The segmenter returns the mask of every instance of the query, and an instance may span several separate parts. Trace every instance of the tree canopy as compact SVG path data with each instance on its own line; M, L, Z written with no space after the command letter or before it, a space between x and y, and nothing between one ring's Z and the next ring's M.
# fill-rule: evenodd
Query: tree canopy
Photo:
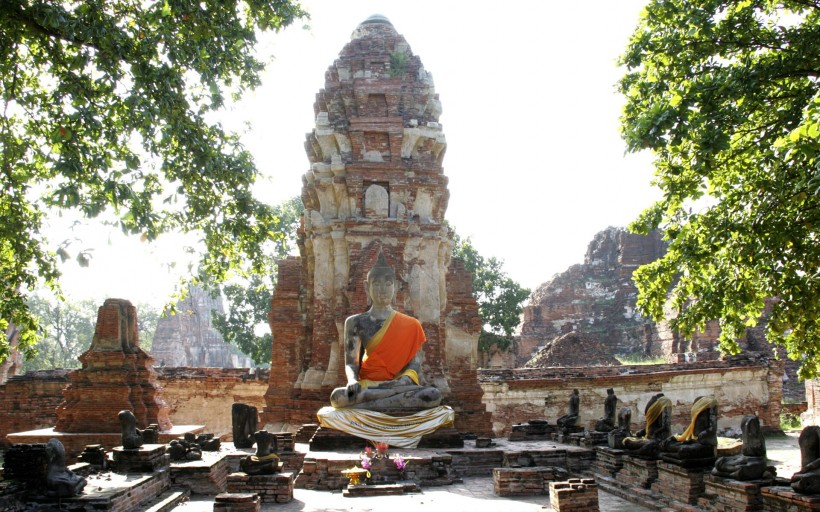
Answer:
M276 284L276 262L286 257L296 245L296 236L304 206L299 197L295 197L275 207L275 214L281 219L283 238L277 239L274 249L270 255L272 272L262 276L253 276L242 282L228 284L222 288L227 301L226 314L215 313L214 326L221 334L226 342L234 344L243 352L248 354L257 365L266 365L271 363L272 345L272 336L267 327L268 314L270 310L273 291ZM257 333L258 326L266 326L261 335Z
M622 118L622 133L630 151L649 149L655 153L655 182L664 195L630 226L641 234L660 226L670 244L666 256L635 271L640 307L643 313L660 320L667 299L677 314L672 326L687 336L713 318L720 321L720 346L729 353L738 352L737 338L758 322L770 298L773 304L768 312L767 339L784 347L789 357L803 361L799 376L806 378L820 374L820 246L817 234L820 223L820 82L820 3L809 0L780 1L654 0L648 4L620 62L628 68L618 87L627 99Z
M479 347L486 352L493 343L503 349L508 347L515 329L520 324L520 316L523 310L522 304L529 296L530 290L522 287L508 276L503 270L503 261L494 257L486 258L479 254L469 238L462 239L454 233L453 257L462 259L467 270L472 273L473 293L479 305L479 313L484 327L479 339Z
M86 0L79 2L44 0L9 0L0 2L0 268L0 332L11 322L22 331L20 346L29 356L40 329L24 298L40 284L59 289L59 271L53 250L40 231L48 210L77 210L87 217L112 218L124 231L149 241L168 231L201 231L205 250L198 272L216 282L224 280L232 269L259 274L267 271L266 243L281 236L280 221L271 207L254 198L250 189L259 172L238 138L213 120L212 112L223 106L227 97L236 97L258 85L265 61L253 51L258 32L278 30L305 15L298 2L287 0L163 0L152 2L125 0ZM6 339L0 339L0 361L9 352Z

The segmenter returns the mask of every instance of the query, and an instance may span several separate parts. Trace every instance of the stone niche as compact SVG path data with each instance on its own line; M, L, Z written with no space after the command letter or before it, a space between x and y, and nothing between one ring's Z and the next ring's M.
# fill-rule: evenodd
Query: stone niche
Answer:
M54 431L68 433L120 433L120 424L117 417L119 411L127 409L132 411L137 419L137 424L141 429L154 422L163 431L171 430L168 407L163 400L153 367L153 359L139 347L136 309L129 301L120 299L107 299L99 309L95 333L90 348L78 358L83 366L69 374L69 384L63 392L64 401L56 410L57 420Z
M477 379L477 342L481 327L477 307L469 289L470 278L461 265L451 262L452 230L443 223L449 195L441 163L446 144L438 119L441 109L432 78L387 18L375 15L361 24L326 74L325 86L315 97L316 128L308 134L305 146L311 166L303 178L302 199L305 206L299 240L300 256L281 261L269 319L273 335L272 372L261 421L272 426L290 428L315 421L316 410L328 404L330 390L344 383L343 370L342 328L345 317L368 309L363 282L380 249L397 273L398 286L395 308L420 320L429 339L424 348L423 376L444 393L444 403L456 409L456 428L463 432L489 434L490 426ZM404 61L402 65L391 69L391 62Z

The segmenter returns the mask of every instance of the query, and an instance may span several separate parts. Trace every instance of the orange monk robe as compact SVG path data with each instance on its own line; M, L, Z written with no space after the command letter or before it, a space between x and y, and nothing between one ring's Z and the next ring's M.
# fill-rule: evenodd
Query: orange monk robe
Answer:
M364 380L373 382L393 380L404 375L410 376L413 381L418 385L418 376L414 370L402 371L413 359L421 346L427 340L424 331L419 321L412 317L393 311L376 334L368 341L365 347L365 354L361 363L359 373L360 382Z

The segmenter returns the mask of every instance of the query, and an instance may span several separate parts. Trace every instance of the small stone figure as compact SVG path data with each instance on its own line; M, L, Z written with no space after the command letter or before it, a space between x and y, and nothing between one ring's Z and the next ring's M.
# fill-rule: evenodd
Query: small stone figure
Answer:
M200 447L202 451L219 451L221 447L221 442L219 437L215 437L213 433L204 433L196 436L196 442Z
M607 396L604 403L604 416L597 421L595 427L595 431L600 432L609 432L615 428L616 415L617 399L613 388L607 388Z
M123 410L118 413L118 417L121 425L122 435L122 446L126 449L137 449L143 445L142 433L136 426L136 418L130 410Z
M630 407L623 407L618 414L618 424L617 428L610 431L608 435L608 444L610 448L617 449L624 449L623 439L631 436L631 417L632 413Z
M757 480L763 478L774 478L775 472L768 465L765 441L760 428L760 420L756 415L744 416L741 423L742 437L742 453L738 455L722 457L718 458L712 471L712 475L743 481Z
M801 469L791 477L791 487L797 492L803 494L820 494L820 426L809 426L804 428L799 437L799 443L801 455Z
M264 430L260 430L253 435L257 445L257 451L255 455L245 457L240 462L240 470L249 475L254 475L273 474L279 471L279 458L276 454L277 448L277 444L275 435Z
M75 496L81 493L86 484L86 479L67 469L65 458L65 448L59 440L52 438L46 443L46 451L48 458L48 462L46 478L46 495L55 498L66 498Z
M242 403L234 403L232 406L232 423L233 443L236 448L249 448L253 446L254 442L254 434L257 430L258 422L258 413L256 407Z
M196 435L190 432L185 434L182 439L175 439L170 442L167 451L172 461L199 460L202 458L202 450L197 441Z
M578 389L573 389L573 390L568 403L568 409L567 414L558 418L556 422L559 428L566 432L571 427L575 426L579 417L579 412L580 398Z
M716 457L717 443L717 418L718 414L717 401L714 396L703 396L696 398L691 409L691 421L685 432L679 435L674 435L664 440L661 445L661 450L664 454L664 460L672 462L701 460L704 465L711 465Z
M158 424L150 424L141 432L143 444L159 444L159 429Z
M624 449L629 450L631 455L644 458L657 458L660 451L660 443L669 436L671 428L671 401L662 393L658 393L651 398L645 407L646 427L636 433L635 437L628 437L623 440Z

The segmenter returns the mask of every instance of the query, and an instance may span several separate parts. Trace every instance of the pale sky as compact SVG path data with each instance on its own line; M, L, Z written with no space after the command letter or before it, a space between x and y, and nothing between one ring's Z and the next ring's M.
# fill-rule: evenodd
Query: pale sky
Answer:
M635 26L645 0L595 0L584 2L527 1L492 2L307 0L303 3L313 16L304 29L301 22L261 42L259 51L276 56L263 78L263 85L224 115L223 122L240 130L245 123L251 124L243 139L267 180L259 187L260 196L275 204L301 193L301 177L310 167L303 148L306 133L314 127L313 102L328 69L358 24L376 12L387 17L433 76L443 109L441 120L448 145L443 164L451 196L446 218L462 237L470 237L481 255L503 259L508 275L531 290L573 264L582 262L586 248L595 233L609 226L625 226L659 194L652 186L651 155L624 155L625 146L617 128L622 101L614 86L623 72L614 65ZM70 297L102 300L111 296L138 302L164 303L186 266L179 239L171 238L154 245L127 239L96 226L93 233L112 241L96 246L90 268L82 269L72 262L64 266L64 289ZM173 260L179 263L171 274L163 268Z

